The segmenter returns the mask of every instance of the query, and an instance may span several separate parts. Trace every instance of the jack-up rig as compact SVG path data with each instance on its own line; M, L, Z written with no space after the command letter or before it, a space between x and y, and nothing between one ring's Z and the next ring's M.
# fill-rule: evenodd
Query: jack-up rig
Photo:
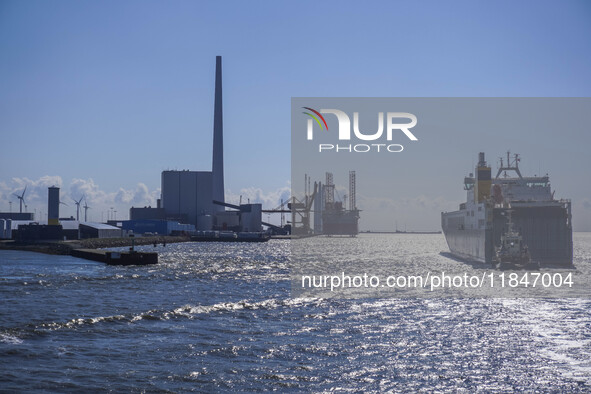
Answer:
M358 234L359 210L356 205L356 176L355 171L349 171L349 194L343 196L342 200L334 196L340 197L335 186L332 173L327 172L325 176L325 183L315 181L312 186L310 177L306 174L305 179L304 195L299 199L295 196L291 196L291 202L287 205L291 216L292 235L335 235L354 236ZM347 199L349 204L347 210Z

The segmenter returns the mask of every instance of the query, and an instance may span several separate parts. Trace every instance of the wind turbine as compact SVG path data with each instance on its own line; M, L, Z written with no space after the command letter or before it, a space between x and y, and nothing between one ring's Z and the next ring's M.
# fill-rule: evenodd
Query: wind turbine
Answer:
M84 198L84 194L79 200L71 199L74 201L77 208L77 213L76 220L79 221L79 214L80 204L83 198Z
M23 203L25 202L24 200L24 196L26 192L27 186L26 186L22 194L20 195L18 195L15 193L12 194L17 197L19 199L20 203L20 213L22 213Z
M91 208L87 205L87 201L85 197L84 196L85 203L83 207L84 209L84 221L87 222L87 210Z

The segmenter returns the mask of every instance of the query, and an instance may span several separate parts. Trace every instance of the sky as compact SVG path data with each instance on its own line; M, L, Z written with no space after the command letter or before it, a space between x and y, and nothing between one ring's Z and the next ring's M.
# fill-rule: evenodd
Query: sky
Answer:
M591 4L586 1L501 1L495 2L473 1L255 2L142 1L0 1L0 211L18 210L18 200L11 193L20 193L27 186L27 210L46 214L47 185L62 186L62 216L76 215L72 199L87 195L90 220L106 219L107 212L117 210L119 218L126 218L130 206L154 205L159 192L161 171L167 169L211 170L215 56L223 55L225 174L227 200L234 201L241 195L274 208L290 191L290 100L298 97L587 97L591 90ZM590 196L575 190L565 190L582 208L591 210ZM455 200L456 194L440 197Z

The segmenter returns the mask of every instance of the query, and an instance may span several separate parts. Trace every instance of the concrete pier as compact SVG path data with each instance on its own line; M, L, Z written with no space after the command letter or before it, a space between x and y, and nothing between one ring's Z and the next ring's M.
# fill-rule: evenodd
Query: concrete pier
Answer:
M101 262L111 265L143 265L158 264L158 254L155 252L130 252L132 251L118 252L94 249L75 249L71 251L71 255L74 257L82 258L94 261Z

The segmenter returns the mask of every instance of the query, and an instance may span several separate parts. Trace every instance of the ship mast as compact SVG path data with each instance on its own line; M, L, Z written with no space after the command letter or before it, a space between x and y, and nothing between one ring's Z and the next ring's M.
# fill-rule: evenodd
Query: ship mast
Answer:
M514 154L512 161L510 151L507 151L507 159L506 166L504 166L503 159L501 156L500 161L500 166L497 173L496 178L498 179L501 173L505 170L505 177L507 177L507 171L515 171L515 172L521 180L523 178L520 172L518 164L520 160L519 154Z

